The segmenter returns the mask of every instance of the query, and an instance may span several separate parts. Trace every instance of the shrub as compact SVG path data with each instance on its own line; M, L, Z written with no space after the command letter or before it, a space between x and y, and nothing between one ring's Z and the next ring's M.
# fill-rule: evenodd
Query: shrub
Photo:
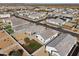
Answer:
M9 53L10 56L22 56L23 54L23 50L22 49L18 49L17 51L14 50Z
M4 30L6 30L6 32L8 32L10 34L14 32L13 29L9 28Z
M12 28L11 25L7 25L6 27L5 25L5 29Z
M30 43L30 38L26 37L25 39L24 37L24 42L26 43Z

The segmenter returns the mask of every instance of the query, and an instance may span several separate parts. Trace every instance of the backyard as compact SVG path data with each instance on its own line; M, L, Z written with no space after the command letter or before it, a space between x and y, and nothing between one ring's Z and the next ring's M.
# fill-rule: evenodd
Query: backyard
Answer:
M29 38L25 38L24 40L26 44L23 44L23 47L31 54L42 46L42 45L34 40L35 39L30 40Z

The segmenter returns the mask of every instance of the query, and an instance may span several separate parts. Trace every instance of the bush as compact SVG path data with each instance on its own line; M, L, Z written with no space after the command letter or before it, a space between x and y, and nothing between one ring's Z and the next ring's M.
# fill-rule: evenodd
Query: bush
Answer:
M24 37L24 42L26 43L30 43L30 38L26 37L25 39Z
M18 49L17 51L14 50L9 53L10 56L22 56L23 54L23 50L22 49Z
M9 28L4 30L6 30L6 32L8 32L10 34L14 32L13 29Z
M5 25L5 29L12 28L11 25L7 25L6 27Z
M5 32L8 32L10 34L14 32L11 26L12 25L7 25L7 27L6 25L4 29L7 31Z

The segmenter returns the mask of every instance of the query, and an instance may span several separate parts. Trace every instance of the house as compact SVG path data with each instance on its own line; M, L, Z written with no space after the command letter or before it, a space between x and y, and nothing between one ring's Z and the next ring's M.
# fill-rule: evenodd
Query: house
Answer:
M57 19L59 18L55 19L51 18L52 19L47 19L46 22L50 24L61 25L65 23L66 22L61 19Z
M48 43L50 41L52 41L50 40L54 38L60 33L58 31L50 29L46 28L48 29L46 29L41 32L36 34L36 38L44 44Z
M0 29L3 29L4 25L3 21L4 20L0 19Z
M3 21L3 23L8 24L12 26L13 25L11 19L7 18L6 19L2 19Z
M63 12L65 10L62 8L57 8L53 11L56 12Z
M76 25L74 23L68 22L64 24L63 27L67 29L71 29L70 30Z
M48 14L48 19L47 17L46 22L50 24L61 25L65 24L67 22L71 21L73 18L74 17L70 15L66 15L62 14L64 15L58 14ZM49 18L49 16L50 16L50 17Z
M10 14L0 14L0 18L6 18L10 17Z
M79 24L75 27L78 29L79 29Z
M46 16L46 13L44 12L38 12L40 13L36 12L29 12L31 13L27 16L30 18L34 20L35 19L40 19L45 16Z
M74 16L71 14L63 14L62 16L66 18L72 19Z
M55 11L55 8L47 8L44 10L51 12Z
M46 51L48 51L50 55L53 55L60 56L58 55L63 56L67 56L70 52L74 46L77 42L77 38L72 36L73 35L63 33L61 34L53 40L46 45Z
M0 29L3 29L5 25L11 25L12 27L12 23L10 19L6 18L7 19L0 19Z

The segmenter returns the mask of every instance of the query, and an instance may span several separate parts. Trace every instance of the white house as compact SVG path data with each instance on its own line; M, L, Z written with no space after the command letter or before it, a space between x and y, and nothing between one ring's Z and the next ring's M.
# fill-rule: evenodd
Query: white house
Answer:
M0 18L5 18L10 17L10 14L0 14Z
M12 26L13 25L11 19L5 18L7 19L2 19L3 21L3 23L8 24L10 24Z
M70 52L74 46L77 42L77 38L72 36L73 35L67 34L63 34L65 33L61 34L49 43L46 45L46 51L47 51L52 55L57 55L60 56L58 55L63 56L67 56Z
M45 16L46 14L46 12L29 12L31 13L27 16L30 18L34 20L35 19L40 19L40 18Z
M65 23L62 19L56 19L50 18L52 19L47 19L46 22L50 24L61 25Z
M48 43L50 41L58 35L60 33L58 31L51 29L45 29L45 30L41 32L36 34L36 38L38 38L38 40L39 40L44 44Z

